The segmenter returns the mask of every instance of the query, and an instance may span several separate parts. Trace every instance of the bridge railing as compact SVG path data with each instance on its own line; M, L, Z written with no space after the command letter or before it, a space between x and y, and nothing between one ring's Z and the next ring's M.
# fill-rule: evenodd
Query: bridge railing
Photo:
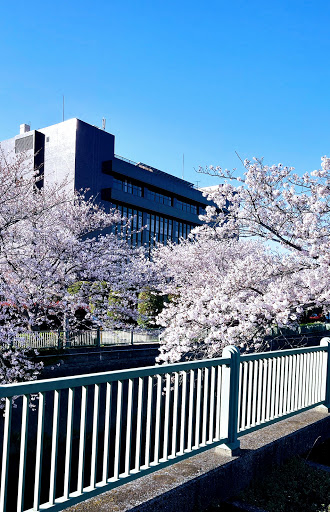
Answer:
M160 331L156 329L147 331L133 330L106 330L94 329L96 330L72 331L46 331L21 333L14 342L14 346L21 347L30 347L36 349L63 348L94 346L130 345L146 343L159 343Z
M241 356L235 347L225 347L222 358L71 377L14 384L0 386L0 398L5 411L1 426L3 430L0 502L0 511L19 511L60 510L134 479L215 446L238 450L241 435L315 406L323 404L330 406L330 359L329 344L325 339L319 347L315 347Z

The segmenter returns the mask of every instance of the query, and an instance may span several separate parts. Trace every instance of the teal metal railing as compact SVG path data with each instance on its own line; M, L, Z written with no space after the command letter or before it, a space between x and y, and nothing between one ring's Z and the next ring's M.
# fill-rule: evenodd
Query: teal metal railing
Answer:
M3 431L0 503L0 511L18 511L61 510L117 486L210 448L220 446L234 450L239 449L239 438L246 433L320 404L330 407L330 351L327 337L319 347L298 349L241 356L236 347L225 347L222 358L55 379L13 384L0 386L0 397L4 406L4 414L1 427Z

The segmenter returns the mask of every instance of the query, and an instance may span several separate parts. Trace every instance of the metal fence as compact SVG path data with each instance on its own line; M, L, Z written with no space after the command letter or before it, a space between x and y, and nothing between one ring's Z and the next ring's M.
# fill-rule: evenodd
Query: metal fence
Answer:
M131 345L145 343L159 343L159 339L161 331L156 329L147 331L131 330L98 330L74 331L59 331L31 332L21 333L14 342L14 345L18 347L26 347L38 349L42 349L55 348L59 349L64 348L92 346L92 347L116 345Z
M0 507L1 511L19 511L60 510L141 476L212 447L223 445L233 450L238 448L241 435L320 404L330 407L330 339L326 338L320 342L322 346L241 356L236 347L225 347L222 358L39 381L0 386L0 397L4 406Z
M280 328L276 327L272 327L272 336L288 336L304 334L314 334L314 333L318 334L322 333L325 335L329 334L330 330L330 323L319 323L317 322L313 324L300 325L295 328L288 328L282 327Z

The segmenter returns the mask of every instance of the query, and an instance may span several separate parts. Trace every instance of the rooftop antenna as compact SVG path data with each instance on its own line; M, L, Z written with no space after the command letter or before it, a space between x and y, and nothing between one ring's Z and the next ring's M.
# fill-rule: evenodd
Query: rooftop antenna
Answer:
M102 130L105 130L106 124L106 118L103 117L102 120Z
M184 152L183 154L182 169L182 179L184 179Z
M63 99L62 104L62 120L64 123L64 96L63 94L62 101Z

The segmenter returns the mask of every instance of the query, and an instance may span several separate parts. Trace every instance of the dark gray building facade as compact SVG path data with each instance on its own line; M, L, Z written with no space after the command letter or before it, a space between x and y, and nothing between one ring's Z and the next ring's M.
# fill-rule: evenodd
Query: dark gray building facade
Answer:
M182 237L186 238L193 227L202 223L197 216L203 213L208 202L199 190L195 189L193 184L140 162L136 163L115 154L115 136L105 131L75 118L49 127L32 131L28 125L21 125L21 133L15 137L1 143L2 149L7 152L12 151L16 153L24 151L28 157L32 169L37 169L41 179L40 186L67 180L69 190L88 190L87 194L93 196L108 210L114 207L118 209L125 218L133 216L132 229L133 233L125 233L133 245L151 246L158 241L166 244L169 239L176 242ZM147 226L142 232L134 233L143 226Z

